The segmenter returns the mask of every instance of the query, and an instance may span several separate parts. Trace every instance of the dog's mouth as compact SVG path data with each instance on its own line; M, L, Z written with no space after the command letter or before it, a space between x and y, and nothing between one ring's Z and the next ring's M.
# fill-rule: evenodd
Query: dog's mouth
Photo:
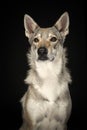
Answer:
M56 58L52 56L51 57L47 57L47 55L43 56L39 56L38 59L38 60L43 61L48 61L46 60L52 61Z
M38 60L44 61L48 60L48 58L45 54L44 56L40 56L39 55Z

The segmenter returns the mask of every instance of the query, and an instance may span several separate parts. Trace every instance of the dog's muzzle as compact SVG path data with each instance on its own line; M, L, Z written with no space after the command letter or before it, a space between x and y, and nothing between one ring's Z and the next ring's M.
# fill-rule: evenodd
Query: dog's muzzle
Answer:
M37 50L38 56L38 60L48 60L47 53L48 55L48 51L46 47L42 47L38 48L38 52Z

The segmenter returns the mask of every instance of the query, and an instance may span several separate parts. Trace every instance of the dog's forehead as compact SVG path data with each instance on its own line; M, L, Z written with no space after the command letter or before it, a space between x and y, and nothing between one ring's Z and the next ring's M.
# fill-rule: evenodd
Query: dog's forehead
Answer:
M59 31L54 27L51 27L47 28L39 28L37 31L36 29L35 36L42 37L50 37L54 35L58 36L59 35Z

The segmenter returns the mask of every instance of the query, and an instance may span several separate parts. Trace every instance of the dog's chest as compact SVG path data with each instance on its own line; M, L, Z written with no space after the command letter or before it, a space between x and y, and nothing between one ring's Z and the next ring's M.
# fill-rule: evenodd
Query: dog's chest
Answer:
M41 88L38 89L38 91L39 91L42 96L43 94L43 97L50 101L54 101L58 95L57 91L58 92L57 88L58 90L58 84L56 78L55 80L50 78L48 79L42 84Z
M36 68L35 68L37 73L34 74L36 74L32 81L33 85L33 86L35 89L35 93L37 93L35 98L33 99L31 94L29 100L27 100L27 110L29 114L34 113L31 116L34 121L36 122L38 128L38 124L41 123L41 127L43 125L45 126L44 120L48 121L49 122L48 125L52 124L52 121L54 126L55 122L57 126L59 120L60 122L62 119L63 123L66 118L67 109L69 102L69 100L66 95L66 92L68 88L67 85L67 83L63 81L60 82L60 78L61 67L62 69L61 61L59 61L58 64L48 63L36 63Z
M58 90L60 86L58 82L58 72L59 70L60 72L60 67L58 71L58 67L59 66L55 66L51 63L43 64L45 63L39 63L41 64L37 64L37 70L38 74L41 79L41 83L39 87L38 86L38 90L41 94L41 95L51 101L54 101L57 97L60 90Z
M49 99L47 100L52 101L56 100L57 97L61 91L61 90L60 86L61 87L58 80L58 77L61 70L61 59L58 64L55 64L51 62L47 62L43 63L44 62L36 63L36 69L39 76L41 80L41 82L40 86L37 86L38 90L43 97Z
M63 121L65 120L67 111L66 110L66 109L68 105L68 101L69 100L65 101L61 99L57 99L57 101L53 102L55 101L45 101L47 100L37 102L37 101L31 99L28 103L27 105L27 109L30 114L32 118L32 121L33 119L36 123L38 127L39 122L40 123L45 125L44 120L46 120L50 123L47 124L50 125L53 123L51 122L55 122L57 126L57 124L58 122Z

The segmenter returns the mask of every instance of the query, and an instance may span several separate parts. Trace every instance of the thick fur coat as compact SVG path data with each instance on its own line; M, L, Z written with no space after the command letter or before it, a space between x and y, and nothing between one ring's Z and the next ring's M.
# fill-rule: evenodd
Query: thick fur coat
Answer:
M29 53L27 54L28 60L30 67L30 69L25 80L25 81L29 86L28 90L27 91L21 100L23 109L23 124L20 129L21 130L67 130L67 122L69 118L71 111L72 104L71 101L69 90L69 83L71 83L71 79L70 74L66 66L67 61L65 48L63 46L66 36L69 32L69 16L67 12L65 12L52 27L47 28L43 28L39 27L35 21L29 16L25 14L24 20L25 34L28 38L31 45L31 49Z

